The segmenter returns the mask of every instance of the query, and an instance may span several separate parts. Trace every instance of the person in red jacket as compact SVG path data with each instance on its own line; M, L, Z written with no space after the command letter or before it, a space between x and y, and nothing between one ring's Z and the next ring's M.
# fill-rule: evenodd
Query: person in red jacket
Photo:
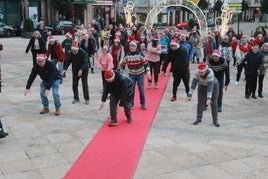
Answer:
M66 56L63 50L61 43L57 40L51 35L50 34L49 39L48 37L49 42L47 50L47 57L49 57L50 55L51 60L55 65L58 69L61 74L63 70L63 62L65 61L66 57ZM62 81L61 82L62 84Z

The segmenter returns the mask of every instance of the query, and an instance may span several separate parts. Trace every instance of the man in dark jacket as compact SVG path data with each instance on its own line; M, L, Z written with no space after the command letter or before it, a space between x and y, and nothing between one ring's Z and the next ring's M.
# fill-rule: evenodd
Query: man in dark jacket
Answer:
M171 101L176 101L177 89L182 79L185 87L186 95L188 94L189 90L189 80L190 76L189 67L189 56L188 56L186 48L180 45L176 40L172 40L170 44L170 48L168 52L168 56L167 63L171 62L171 70L173 77L173 96L171 99ZM166 63L165 67L165 69L167 65Z
M72 103L74 104L79 102L79 98L78 87L79 80L81 77L83 92L84 97L85 101L85 104L88 105L89 103L89 98L88 79L88 64L87 55L85 51L80 48L79 49L78 42L76 41L74 41L71 48L71 52L69 53L68 58L65 64L64 65L63 76L71 63L72 65L72 74L73 78L72 85L74 97L74 99Z
M226 60L222 57L220 57L221 55L219 50L214 50L212 54L212 58L208 61L208 67L212 69L213 72L219 83L219 88L218 105L218 112L222 112L222 105L223 91L223 87L226 91L230 81L230 73L228 69L228 64ZM224 74L225 76L225 83L224 80Z
M263 56L259 51L259 45L257 44L253 44L252 50L251 50L247 53L245 57L242 61L241 64L243 64L247 63L246 67L245 68L246 81L245 92L245 98L248 100L251 94L253 99L257 99L256 95L255 95L257 83L257 77L260 72L263 68Z
M47 56L44 55L46 54L38 54L36 58L36 65L33 67L30 75L27 82L26 89L24 95L26 95L30 92L30 88L35 79L38 74L42 80L40 87L40 94L43 106L44 107L42 111L40 111L40 114L44 114L49 112L49 103L48 98L47 98L50 92L51 87L52 87L54 103L56 109L55 114L56 116L60 115L60 108L61 106L59 94L58 92L61 79L62 79L61 75L53 63L47 60Z
M106 80L106 83L105 83L101 101L102 101L100 108L101 109L104 107L104 103L106 100L109 93L111 94L110 97L110 112L111 120L109 124L109 126L111 126L118 125L117 114L117 106L119 102L119 106L124 107L125 116L127 117L127 122L130 123L132 122L131 111L132 106L133 108L134 98L134 84L132 80L130 78L119 71L115 70L116 71L109 70L105 72L104 76Z

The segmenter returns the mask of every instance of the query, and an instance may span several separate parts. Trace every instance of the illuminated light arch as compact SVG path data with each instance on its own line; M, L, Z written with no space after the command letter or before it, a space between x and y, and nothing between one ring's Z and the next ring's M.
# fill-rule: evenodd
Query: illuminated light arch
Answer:
M208 33L208 28L206 18L203 12L197 5L198 1L184 0L163 0L158 3L152 8L148 14L145 22L145 26L147 26L149 24L153 24L155 20L155 19L160 12L170 7L183 7L187 9L193 13L198 20L199 24L199 28L201 35L202 36L206 36ZM200 24L200 20L202 20L204 24Z

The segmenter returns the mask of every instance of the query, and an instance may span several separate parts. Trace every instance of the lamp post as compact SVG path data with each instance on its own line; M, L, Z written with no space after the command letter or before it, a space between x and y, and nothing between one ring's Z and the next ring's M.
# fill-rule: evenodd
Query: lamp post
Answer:
M25 20L27 17L27 8L29 3L28 0L22 0L21 3L23 16L23 20Z

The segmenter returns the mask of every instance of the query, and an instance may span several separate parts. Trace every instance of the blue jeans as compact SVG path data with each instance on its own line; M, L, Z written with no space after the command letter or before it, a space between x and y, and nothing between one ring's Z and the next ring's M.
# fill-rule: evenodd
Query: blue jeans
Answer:
M60 109L61 106L59 93L60 79L58 79L53 82L52 90L53 96L54 101L55 109ZM46 90L46 82L42 81L40 85L40 95L43 106L45 108L49 109L49 103L48 98L44 96L44 94Z
M56 59L52 59L51 62L53 62L54 66L55 65L61 75L63 70L64 67L64 63L62 61L61 65L57 66L58 60ZM63 81L63 77L60 82L61 85Z
M133 82L135 87L137 81L138 84L138 87L140 95L140 103L141 105L145 105L145 100L144 85L144 73L137 75L135 75L129 74L129 76ZM135 96L135 91L134 93ZM133 89L135 90L135 88Z

